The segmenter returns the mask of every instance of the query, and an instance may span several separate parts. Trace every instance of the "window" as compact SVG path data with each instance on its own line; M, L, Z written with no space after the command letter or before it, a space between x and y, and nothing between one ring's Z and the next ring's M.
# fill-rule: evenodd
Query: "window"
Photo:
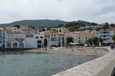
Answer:
M43 38L43 36L39 37L42 38Z
M38 36L35 38L40 38Z
M79 38L80 40L80 37Z
M56 34L53 35L56 36Z
M27 34L26 37L28 38L32 38L33 36L33 34Z
M0 40L0 43L2 43L2 40Z
M5 40L3 40L3 43L5 43Z
M107 32L102 32L105 33L109 33Z
M0 36L2 36L2 33L0 31Z
M3 34L3 39L5 39L5 36Z
M51 38L51 41L56 41L58 39L56 38Z
M2 38L2 33L0 31L0 38Z
M42 41L40 40L38 40L37 43L42 43Z
M1 36L0 36L1 39L3 37Z
M108 39L103 39L103 41L106 41Z
M103 35L103 37L106 37L106 35Z
M87 36L86 39L87 41Z

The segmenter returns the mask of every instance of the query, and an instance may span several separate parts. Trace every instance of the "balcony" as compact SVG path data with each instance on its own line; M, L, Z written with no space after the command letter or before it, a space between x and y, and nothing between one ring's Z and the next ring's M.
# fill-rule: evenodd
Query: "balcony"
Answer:
M21 42L19 41L24 41L26 39L22 38L15 38L15 40Z

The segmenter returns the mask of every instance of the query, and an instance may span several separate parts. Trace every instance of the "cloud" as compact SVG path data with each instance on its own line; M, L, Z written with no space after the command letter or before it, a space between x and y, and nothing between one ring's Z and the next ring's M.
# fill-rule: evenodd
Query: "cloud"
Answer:
M79 19L82 20L90 21L102 23L107 21L112 22L115 20L115 18L113 18L115 12L114 7L115 9L115 0L0 0L0 6L1 4L0 11L0 23L10 22L18 20L29 19L58 19L70 21L77 20Z

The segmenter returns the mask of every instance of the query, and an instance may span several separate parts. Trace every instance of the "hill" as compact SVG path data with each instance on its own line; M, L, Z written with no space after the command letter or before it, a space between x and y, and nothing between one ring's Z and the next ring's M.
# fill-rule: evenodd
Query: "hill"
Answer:
M24 26L29 26L42 27L58 27L63 26L70 29L70 30L74 30L73 31L79 28L79 27L92 26L93 25L94 26L99 25L97 23L93 23L85 21L80 20L76 21L69 22L60 20L51 20L45 19L43 20L27 20L15 21L11 23L4 24L0 24L0 26L4 27L7 26L21 25Z
M63 25L71 31L78 31L81 27L85 27L89 26L89 27L93 26L97 26L99 24L95 23L87 22L88 21L77 20L79 21L68 22L67 24Z
M67 22L66 21L56 20L51 20L46 19L42 20L27 20L15 21L11 23L5 24L0 24L1 27L9 26L20 25L25 26L29 26L42 27L58 27L58 25L62 24L66 24Z
M30 26L43 27L56 27L60 24L66 24L67 22L59 20L24 20L20 21L16 21L9 24L15 26L13 25L17 25Z

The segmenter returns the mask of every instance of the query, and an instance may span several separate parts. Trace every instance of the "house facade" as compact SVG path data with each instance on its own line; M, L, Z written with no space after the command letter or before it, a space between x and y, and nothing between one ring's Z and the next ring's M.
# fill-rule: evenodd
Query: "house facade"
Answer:
M44 37L44 32L40 32L37 30L29 29L25 28L27 29L22 28L24 29L18 29L15 27L7 27L2 30L0 30L0 48L39 48L43 47Z
M92 37L96 36L96 35L95 31L91 31L87 30L88 31L83 31L75 32L71 32L66 34L66 37L72 37L74 41L74 43L85 44L88 39Z
M103 42L101 43L105 44L109 44L113 43L112 36L115 35L115 28L111 28L107 29L102 29L98 31L97 32L97 36L102 39Z
M47 47L54 47L52 46L57 47L61 47L65 46L66 40L66 38L64 32L62 32L62 30L64 31L61 27L61 32L59 28L57 30L55 27L56 31L55 32L49 31L41 32L40 33L38 29L24 28L18 28L17 30L17 27L7 27L5 28L0 33L0 47L9 48L41 48L45 47L44 45L44 41L46 38L47 42Z
M4 48L5 46L5 32L4 31L0 31L0 48Z
M45 34L45 38L46 38L48 42L48 46L46 47L64 47L66 43L66 38L64 33L60 32L46 32Z

